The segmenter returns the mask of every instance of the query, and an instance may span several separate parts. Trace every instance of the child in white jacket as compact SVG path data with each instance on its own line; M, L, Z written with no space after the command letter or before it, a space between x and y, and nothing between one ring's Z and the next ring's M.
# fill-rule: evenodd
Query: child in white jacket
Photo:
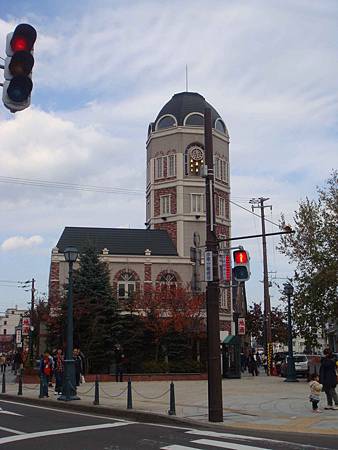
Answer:
M319 413L322 411L318 409L318 404L320 400L320 394L322 390L323 386L323 385L319 383L319 376L315 374L311 374L311 380L309 383L310 392L311 392L309 397L310 401L312 404L312 411L315 413Z

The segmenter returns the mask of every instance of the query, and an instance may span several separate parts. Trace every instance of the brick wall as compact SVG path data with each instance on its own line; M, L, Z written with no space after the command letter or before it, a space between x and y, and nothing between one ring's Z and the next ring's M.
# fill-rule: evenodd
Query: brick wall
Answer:
M164 222L162 223L154 224L154 228L157 229L162 229L167 231L175 247L177 248L177 223L175 222Z
M176 190L175 186L170 188L166 188L156 189L154 192L154 213L155 217L161 216L160 215L160 197L163 196L167 195L171 195L170 203L171 205L171 214L176 214L177 210L177 201Z

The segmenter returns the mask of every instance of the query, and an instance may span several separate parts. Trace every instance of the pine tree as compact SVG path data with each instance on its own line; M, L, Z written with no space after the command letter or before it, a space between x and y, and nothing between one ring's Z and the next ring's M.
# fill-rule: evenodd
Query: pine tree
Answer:
M94 246L88 244L84 249L80 257L79 265L79 269L74 272L74 346L79 346L88 361L88 367L91 372L100 372L108 370L113 358L113 348L114 342L112 329L114 320L116 319L116 308L117 308L109 278L109 271L106 264L100 261L96 250Z

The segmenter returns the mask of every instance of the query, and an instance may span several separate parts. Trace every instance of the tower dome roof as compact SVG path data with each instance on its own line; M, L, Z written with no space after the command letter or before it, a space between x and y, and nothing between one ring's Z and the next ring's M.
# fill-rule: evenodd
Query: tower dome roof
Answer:
M212 120L213 126L217 118L221 118L218 112L207 102L203 96L198 93L192 92L182 92L174 95L163 107L156 118L155 123L162 117L166 115L170 115L176 117L177 125L180 126L184 125L184 121L186 117L190 114L194 112L204 114L205 107L210 107L212 112Z

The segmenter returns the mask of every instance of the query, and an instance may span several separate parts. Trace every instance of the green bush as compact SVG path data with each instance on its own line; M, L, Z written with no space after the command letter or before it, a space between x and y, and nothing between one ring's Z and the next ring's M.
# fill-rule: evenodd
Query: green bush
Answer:
M198 361L192 360L182 360L180 361L170 361L169 364L169 372L172 373L200 373L200 368L201 370L200 364Z
M166 362L162 361L148 360L150 361L145 361L143 364L143 369L145 373L167 373L168 371L168 365Z

